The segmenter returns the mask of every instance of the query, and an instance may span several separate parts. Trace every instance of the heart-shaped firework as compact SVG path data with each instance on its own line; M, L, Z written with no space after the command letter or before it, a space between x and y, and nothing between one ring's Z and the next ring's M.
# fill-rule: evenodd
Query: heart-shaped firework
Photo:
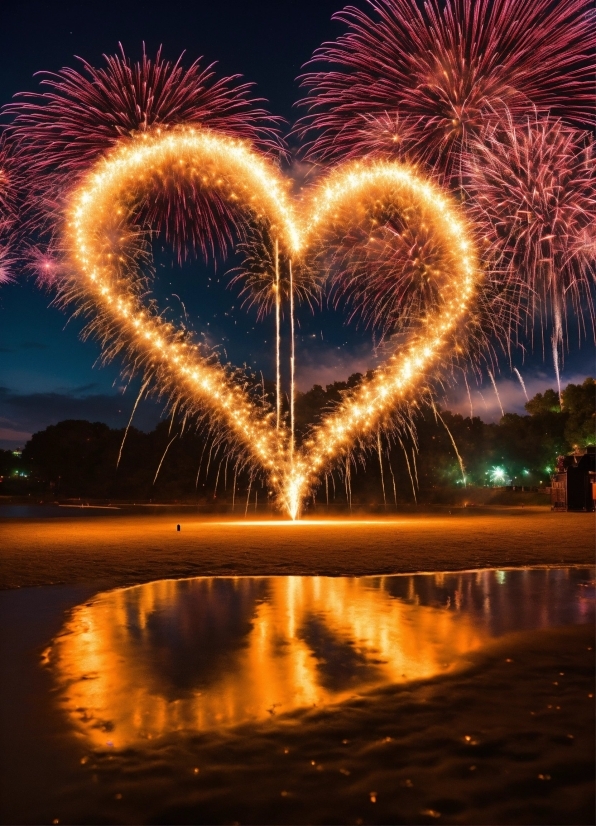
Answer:
M135 367L151 374L161 390L169 394L190 413L207 412L215 424L224 428L229 439L263 468L282 505L294 519L299 513L302 501L324 473L357 442L370 438L452 343L468 313L480 274L471 234L456 205L441 190L406 165L390 162L353 163L337 166L299 199L291 198L287 182L272 162L243 142L207 130L183 129L126 141L94 167L69 198L64 241L74 272L69 291L93 318L91 324L109 352L124 350ZM333 239L340 239L357 225L375 224L375 214L389 208L400 215L402 222L414 221L432 235L434 243L441 252L441 272L432 273L435 282L441 284L433 306L422 313L405 346L390 358L313 428L302 448L295 448L292 433L271 410L259 405L221 364L143 302L137 263L147 235L134 226L134 213L141 196L162 186L181 190L187 182L238 208L238 215L253 225L263 226L285 258L297 265L321 256Z

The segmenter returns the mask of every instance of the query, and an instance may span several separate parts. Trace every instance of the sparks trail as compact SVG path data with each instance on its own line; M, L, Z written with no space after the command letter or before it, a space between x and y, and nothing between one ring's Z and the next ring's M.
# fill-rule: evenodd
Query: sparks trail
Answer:
M525 383L521 374L517 368L514 368L514 372L515 372L518 378L524 393L527 402L528 400L529 402L529 396L528 396L526 388Z

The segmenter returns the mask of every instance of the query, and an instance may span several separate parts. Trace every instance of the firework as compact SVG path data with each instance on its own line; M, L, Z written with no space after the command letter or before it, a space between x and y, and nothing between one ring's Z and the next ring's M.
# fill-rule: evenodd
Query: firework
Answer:
M565 315L570 307L581 320L587 317L592 329L594 321L593 295L596 253L596 185L595 144L587 133L569 127L560 121L533 115L517 126L511 117L500 126L488 129L475 144L467 165L471 209L478 222L484 226L490 246L486 253L494 269L510 290L512 300L526 307L532 320L538 318L543 326L550 320L553 330L553 356L557 367L559 346L563 343Z
M12 280L12 266L14 262L11 256L9 245L0 243L0 285L8 282ZM0 231L1 233L1 226Z
M334 17L348 26L348 33L318 49L311 63L324 63L331 68L307 73L302 79L310 94L302 103L310 110L297 127L302 136L316 132L309 146L309 157L315 159L360 155L372 152L385 157L401 156L404 151L458 175L460 155L487 124L497 119L504 106L516 117L526 114L530 105L581 124L592 123L595 29L590 0L519 0L452 0L444 5L438 0L431 0L423 5L413 0L371 0L372 14L349 7Z
M4 216L10 211L10 195L12 188L8 170L9 166L9 158L6 144L0 140L0 214Z
M239 84L237 76L217 79L212 66L203 67L199 59L186 68L182 64L183 55L175 62L165 61L159 49L154 60L143 51L141 62L132 63L121 46L119 54L105 56L105 66L97 69L82 59L82 70L64 68L56 73L42 73L41 92L19 94L16 102L5 107L4 112L13 118L7 131L16 148L16 154L27 174L30 204L42 203L50 212L61 205L64 192L72 187L100 157L122 141L158 128L164 132L181 123L198 125L249 140L262 151L280 152L276 119L266 113L250 95L250 84ZM140 220L151 224L154 230L163 231L180 255L199 250L207 255L227 246L232 240L234 229L230 211L215 191L201 199L187 182L172 182L157 193L148 192L140 211ZM36 211L37 224L43 219Z
M122 353L178 407L189 413L207 413L214 427L266 474L283 507L295 518L305 497L332 463L343 461L357 442L366 443L391 416L392 412L453 345L469 313L479 276L472 236L454 204L435 185L419 177L412 168L395 163L347 164L334 170L295 204L290 198L286 182L272 162L242 142L213 132L188 128L161 133L146 133L133 141L127 140L90 170L68 199L63 241L73 275L63 287L64 301L76 300L80 311L93 317L87 330L101 339L106 357ZM184 337L142 301L142 277L139 266L147 247L134 221L145 192L176 184L179 179L190 179L197 193L216 188L222 200L250 223L262 225L292 266L310 266L332 239L345 237L348 228L359 222L369 226L379 203L432 227L437 243L443 246L441 285L437 301L418 316L406 344L311 431L301 450L293 450L293 435L282 422L276 422L275 412L255 403L247 390L208 353Z
M289 263L290 259L285 250L280 250L275 244L275 239L266 225L260 224L253 224L246 229L244 238L238 245L237 250L242 256L242 263L232 271L231 286L238 286L243 308L255 307L260 320L279 307L281 312L289 304L291 299L306 304L312 308L320 302L323 279L314 269L302 266L298 273L294 272L290 290Z
M15 242L15 184L10 169L11 161L7 146L0 137L0 284L5 283L12 280L12 270L14 263L11 250Z
M43 289L51 291L59 285L60 281L65 275L64 265L60 255L50 245L40 243L33 245L27 245L23 251L22 257L23 261L29 272L33 274L38 285Z
M420 213L415 214L411 207L405 214L398 204L392 203L390 213L377 207L371 214L368 222L351 227L333 250L332 274L328 282L329 299L333 306L346 305L350 308L349 321L358 316L382 338L394 334L409 324L409 319L417 318L429 307L436 303L445 274L449 269L449 252L437 237L433 227L424 222Z
M324 296L334 309L347 308L347 322L361 324L373 332L377 353L393 351L408 338L412 324L425 315L429 308L436 306L452 270L451 251L438 235L432 222L427 220L419 204L380 200L370 208L365 219L346 224L345 232L327 240L317 257L315 272L325 273ZM512 330L518 327L518 311L511 295L512 287L503 284L498 271L487 271L460 338L452 351L452 368L457 364L481 371L487 364L494 367L497 345L507 351ZM472 225L467 228L478 247L484 240L478 228Z

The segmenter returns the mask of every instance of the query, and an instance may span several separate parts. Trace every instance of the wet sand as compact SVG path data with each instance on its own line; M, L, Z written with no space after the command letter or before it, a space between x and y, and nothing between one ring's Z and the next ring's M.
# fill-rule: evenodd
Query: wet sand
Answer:
M500 644L478 657L466 675L366 696L320 712L298 713L278 723L233 731L226 736L162 744L140 762L134 753L95 756L84 766L90 797L81 808L65 802L61 813L76 822L92 811L101 813L103 822L204 823L495 823L593 823L594 716L593 707L593 636L589 628L524 635Z
M57 584L96 583L99 588L133 584L157 579L210 575L283 575L287 574L358 575L536 565L594 564L595 514L554 513L538 508L457 510L379 518L372 517L294 524L199 517L188 512L149 515L110 511L108 515L46 519L1 519L0 589Z
M53 701L50 674L39 667L39 658L15 656L17 671L2 687L3 745L1 822L8 823L343 823L590 824L594 822L594 639L591 626L575 627L509 635L470 657L469 669L447 677L366 693L335 706L271 717L269 722L242 726L205 735L165 737L140 749L91 751L85 740L66 727ZM41 618L27 617L27 605L22 604L25 643L36 652L42 625L51 632L59 630L57 607L85 597L82 589L52 589L56 602ZM20 644L13 639L8 642L5 655Z

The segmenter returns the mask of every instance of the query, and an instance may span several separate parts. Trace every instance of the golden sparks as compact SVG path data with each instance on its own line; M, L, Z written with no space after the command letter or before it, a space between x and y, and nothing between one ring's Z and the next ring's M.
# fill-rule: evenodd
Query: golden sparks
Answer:
M192 412L205 410L267 475L279 503L295 520L306 495L316 486L323 473L357 442L376 432L397 405L431 369L465 321L481 275L471 234L457 206L437 187L407 165L391 162L351 162L337 167L295 201L289 194L288 182L270 160L252 150L249 144L211 131L186 128L125 141L97 164L70 195L65 224L65 245L76 275L71 291L81 303L92 307L104 341L116 334L138 366L151 371L159 387ZM429 309L407 346L393 356L315 427L302 448L291 450L292 435L284 424L276 428L275 413L257 404L220 363L181 336L180 331L143 303L137 264L141 247L141 232L134 230L134 209L141 193L190 181L238 207L239 214L266 225L289 259L299 264L319 249L331 236L340 237L381 203L396 206L406 216L412 211L432 229L449 262L437 306Z

